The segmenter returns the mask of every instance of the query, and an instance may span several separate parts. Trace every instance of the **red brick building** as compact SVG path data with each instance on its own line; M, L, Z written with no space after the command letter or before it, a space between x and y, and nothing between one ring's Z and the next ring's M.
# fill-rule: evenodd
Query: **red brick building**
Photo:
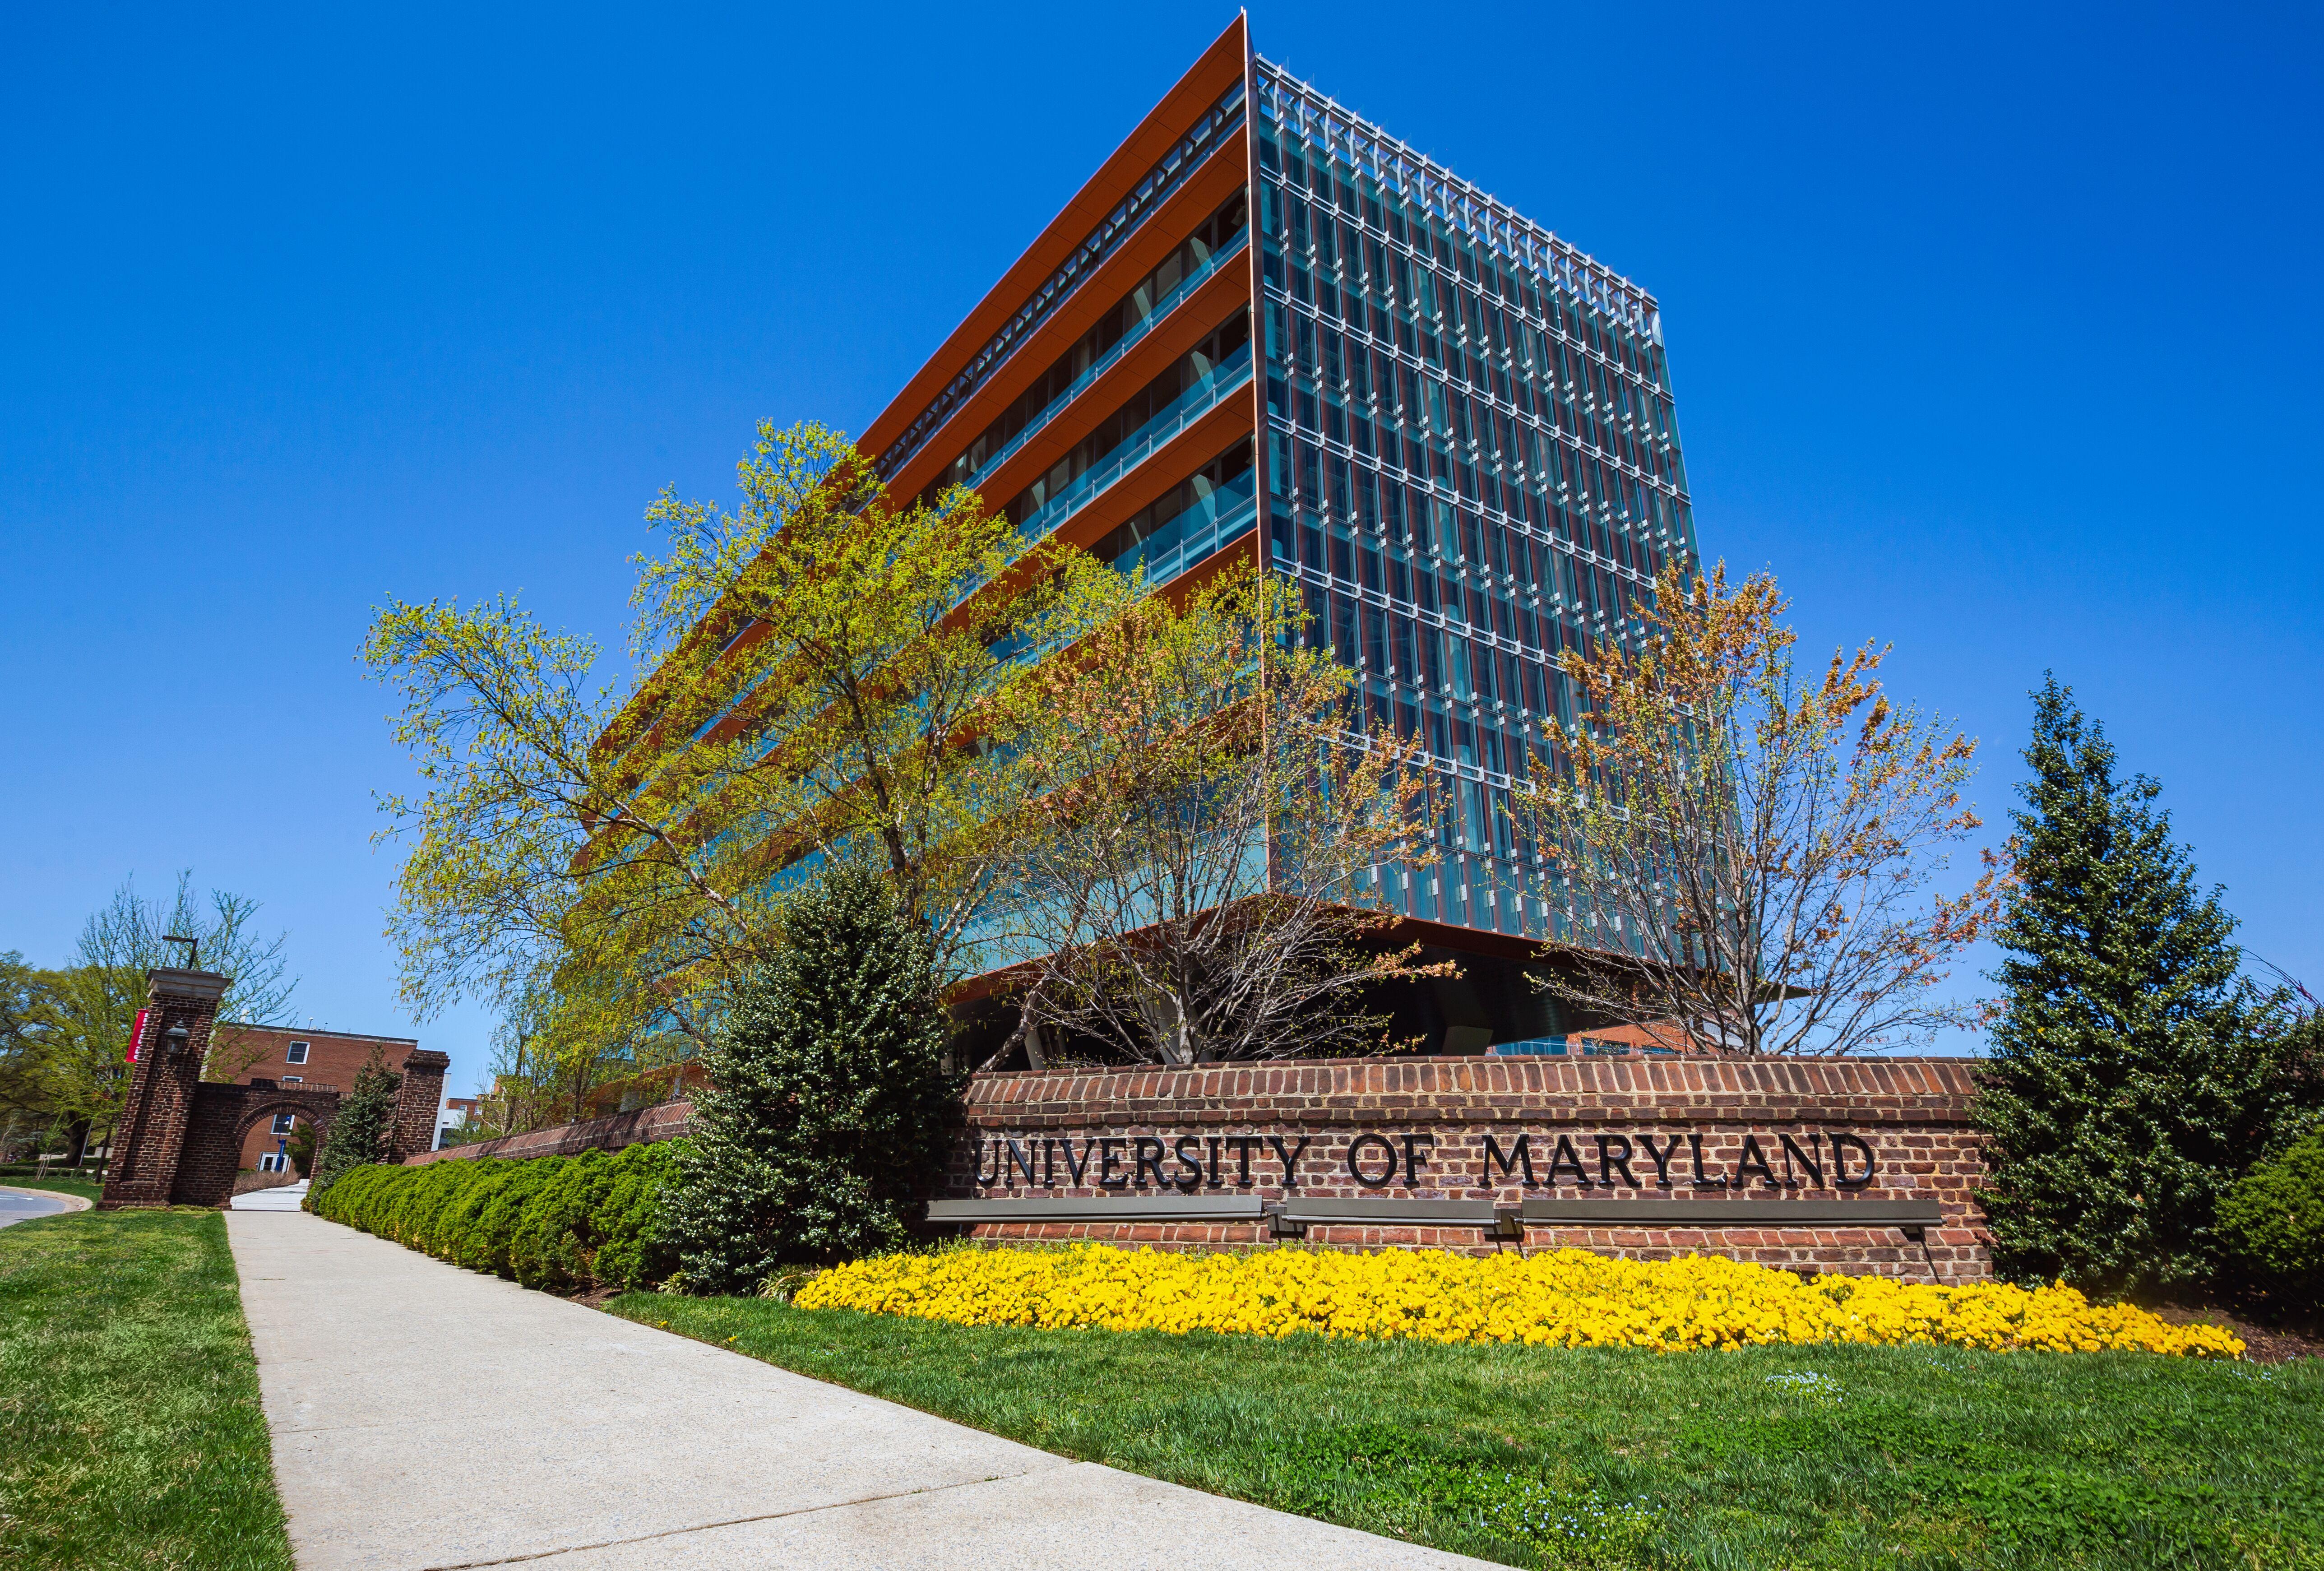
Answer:
M382 1049L383 1062L390 1070L400 1070L405 1059L420 1046L417 1040L332 1030L317 1028L254 1027L222 1023L216 1028L229 1062L249 1059L249 1066L233 1077L234 1083L246 1085L262 1078L280 1084L351 1090L357 1072L374 1046ZM287 1112L261 1122L245 1136L238 1166L244 1170L287 1165L287 1147L301 1121Z

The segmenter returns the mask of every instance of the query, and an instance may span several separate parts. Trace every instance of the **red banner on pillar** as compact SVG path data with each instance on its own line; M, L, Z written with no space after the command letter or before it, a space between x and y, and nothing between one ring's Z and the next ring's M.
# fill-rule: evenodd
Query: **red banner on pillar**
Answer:
M143 1034L151 1009L140 1009L135 1017L127 1052L127 1061L134 1064L139 1060Z

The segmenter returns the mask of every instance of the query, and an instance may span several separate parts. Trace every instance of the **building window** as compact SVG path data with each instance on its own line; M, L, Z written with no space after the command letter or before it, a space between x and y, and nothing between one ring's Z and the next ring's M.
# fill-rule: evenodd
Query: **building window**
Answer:
M280 1077L280 1082L284 1085L298 1084L303 1084L303 1077L293 1075L286 1075Z
M285 1154L278 1152L263 1154L259 1160L257 1170L261 1172L281 1172L288 1169L289 1160Z
M309 1045L307 1041L292 1041L288 1044L286 1054L286 1062L292 1064L304 1064L308 1059Z
M295 1125L295 1114L289 1113L279 1113L273 1115L272 1133L278 1136L287 1135L292 1132Z

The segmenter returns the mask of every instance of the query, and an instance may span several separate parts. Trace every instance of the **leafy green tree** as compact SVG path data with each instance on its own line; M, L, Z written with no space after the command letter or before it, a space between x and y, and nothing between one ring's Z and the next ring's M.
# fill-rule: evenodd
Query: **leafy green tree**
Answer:
M168 901L141 897L133 880L125 881L84 924L72 965L53 971L0 966L7 1042L0 1048L0 1127L14 1120L32 1124L75 1156L109 1134L129 1077L126 1058L130 1026L147 996L146 970L186 964L189 957L234 979L222 998L204 1074L210 1080L230 1080L249 1067L261 1049L241 1027L283 1022L297 984L283 952L288 938L256 929L257 901L220 889L200 897L189 873L180 873ZM165 941L165 934L194 938L195 955Z
M2177 1289L2208 1280L2219 1263L2215 1210L2228 1186L2294 1131L2317 1093L2281 994L2264 993L2239 975L2243 957L2218 891L2199 892L2188 849L2172 842L2157 781L2144 775L2117 779L2116 750L2052 676L2040 691L2011 849L2017 882L1997 939L2006 956L1993 977L2006 990L1977 1103L1990 1178L1985 1198L2000 1268L2016 1279L2060 1278L2103 1289Z
M637 1018L620 1030L576 1028L591 1014L602 1024L611 1023L616 1012L595 1012L560 981L588 988L601 985L620 974L590 975L568 966L561 976L523 989L506 1002L491 1040L492 1051L476 1107L463 1128L463 1141L490 1138L591 1117L593 1098L610 1087L692 1056L692 1041L683 1030L658 1029L650 1019Z
M1044 1041L1099 1043L1112 1055L1166 1063L1381 1051L1388 1016L1364 1008L1366 993L1382 984L1459 972L1388 939L1398 920L1383 902L1379 868L1431 866L1429 782L1416 744L1365 723L1355 670L1306 628L1296 585L1242 565L1185 595L1152 595L1036 675L1047 708L1076 722L1033 762L1056 782L1020 838L1021 881L996 905L991 929L1017 943L1021 1040L1038 1067Z
M42 973L36 1007L37 1045L28 1058L29 1081L36 1100L48 1114L51 1139L78 1160L87 1147L108 1141L131 1074L126 1058L129 1028L143 998L143 975L120 967L86 965Z
M784 904L784 944L742 990L702 1063L710 1083L695 1099L694 1133L679 1154L679 1177L671 1195L671 1231L690 1287L703 1292L746 1291L783 1263L836 1261L902 1244L915 1198L926 1193L942 1163L957 1109L960 1077L945 1066L949 1025L934 989L925 927L908 919L884 879L859 864L844 864Z
M49 971L31 966L14 953L0 956L0 1151L29 1144L79 1160L89 1144L101 1143L110 1130L128 1074L125 1054L128 1012L114 974L96 966Z
M317 1150L317 1144L312 1124L303 1119L297 1123L288 1143L288 1151L297 1178L311 1178Z
M19 1149L37 1144L47 1135L52 1120L39 1073L47 987L46 974L26 964L19 951L0 952L0 1160L12 1160Z
M309 1206L351 1169L380 1160L387 1148L392 1129L401 1076L385 1067L383 1050L374 1045L342 1101L315 1158L308 1202Z
M396 737L415 754L425 790L383 803L408 847L392 923L406 997L420 1013L477 994L518 1021L530 1082L571 1086L607 1060L647 1067L657 1036L708 1040L738 980L771 957L779 935L774 874L858 855L878 863L926 935L925 954L939 970L965 968L974 920L1013 848L1010 826L1043 784L1028 764L1059 718L1037 704L1025 652L1067 645L1130 598L1130 582L1083 551L1021 537L1011 520L964 489L930 499L890 497L868 458L836 431L807 425L761 431L733 510L665 495L648 514L669 545L636 564L632 676L602 681L593 643L546 630L506 597L473 605L392 602L377 613L362 659L397 698Z

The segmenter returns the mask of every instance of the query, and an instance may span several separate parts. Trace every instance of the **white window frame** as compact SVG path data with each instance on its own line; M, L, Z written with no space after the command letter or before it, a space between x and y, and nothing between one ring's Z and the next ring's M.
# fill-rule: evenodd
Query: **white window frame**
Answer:
M294 1040L287 1043L285 1063L303 1066L308 1060L311 1044L304 1040Z
M286 1136L295 1132L295 1113L283 1112L273 1114L271 1133L274 1136Z

